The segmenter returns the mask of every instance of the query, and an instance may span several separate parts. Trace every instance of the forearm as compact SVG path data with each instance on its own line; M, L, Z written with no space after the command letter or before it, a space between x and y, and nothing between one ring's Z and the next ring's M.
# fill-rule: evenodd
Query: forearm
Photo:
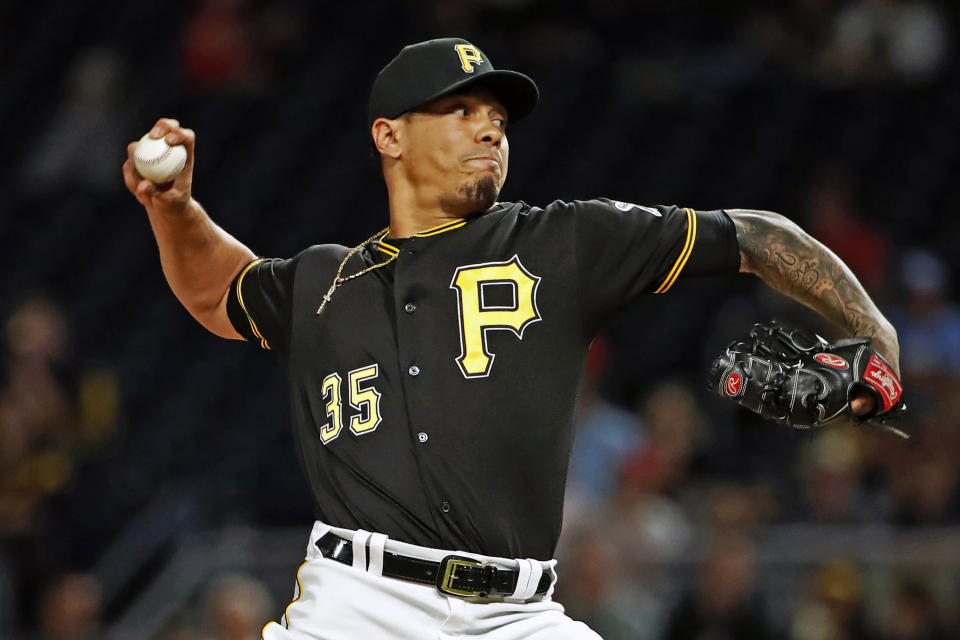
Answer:
M867 336L873 338L877 350L899 371L899 347L895 330L875 305L852 271L828 248L806 233L797 225L781 215L770 212L746 210L726 210L736 226L741 256L741 271L754 273L775 289L805 305L842 328L851 336Z
M163 139L169 146L184 145L187 153L183 169L168 184L158 185L140 175L136 169L134 158L138 143L133 141L127 145L128 157L122 168L125 185L147 212L159 249L162 268L167 281L175 295L193 317L212 333L225 338L243 339L231 324L227 310L229 287L236 274L255 257L250 250L215 224L191 195L196 136L193 130L181 127L176 119L160 118L149 134L156 140Z
M255 258L254 254L244 245L214 223L197 201L192 199L180 213L147 207L149 220L158 244L162 269L171 290L193 317L209 328L227 295L230 283L243 266Z

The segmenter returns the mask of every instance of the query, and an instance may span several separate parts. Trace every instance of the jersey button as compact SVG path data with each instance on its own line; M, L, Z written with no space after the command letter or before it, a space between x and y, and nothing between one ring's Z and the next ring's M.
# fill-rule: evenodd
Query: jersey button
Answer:
M413 314L416 309L417 308L415 304L411 302L409 302L404 306L404 310L409 314Z
M411 365L408 370L409 375L414 376L414 377L419 375L420 373L420 368L416 365Z
M441 503L440 508L443 513L449 513L451 509L451 506L449 502L445 501Z
M428 434L424 432L420 432L419 434L418 432L418 439L420 443L424 443L427 442L428 438Z

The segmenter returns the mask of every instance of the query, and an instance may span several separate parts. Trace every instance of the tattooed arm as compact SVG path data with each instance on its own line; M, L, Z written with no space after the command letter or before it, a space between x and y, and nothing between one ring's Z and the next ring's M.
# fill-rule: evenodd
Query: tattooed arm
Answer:
M874 304L851 270L831 251L787 218L772 212L734 209L725 211L735 224L741 257L741 271L755 274L772 287L805 305L844 329L852 336L867 336L873 338L878 352L885 357L899 375L899 347L895 329Z

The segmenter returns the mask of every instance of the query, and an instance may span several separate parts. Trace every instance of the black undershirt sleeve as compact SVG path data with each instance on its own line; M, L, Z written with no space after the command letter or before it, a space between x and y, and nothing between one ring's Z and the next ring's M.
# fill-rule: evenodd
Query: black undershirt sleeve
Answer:
M739 271L741 260L735 225L723 210L715 211L697 211L697 240L693 251L680 277L703 275L711 275L733 271Z

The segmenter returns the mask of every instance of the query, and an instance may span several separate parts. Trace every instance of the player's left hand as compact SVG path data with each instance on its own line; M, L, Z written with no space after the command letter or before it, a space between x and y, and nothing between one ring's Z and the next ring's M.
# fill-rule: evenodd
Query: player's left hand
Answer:
M864 416L873 413L876 407L876 402L874 398L870 393L863 389L858 388L852 391L852 397L850 401L850 406L852 413L856 416Z
M868 423L907 436L888 421L905 411L900 380L890 365L871 346L869 338L858 338L829 343L818 334L773 323L755 325L746 337L733 341L713 363L709 377L709 387L721 396L730 398L764 417L795 428L812 428L846 420Z

